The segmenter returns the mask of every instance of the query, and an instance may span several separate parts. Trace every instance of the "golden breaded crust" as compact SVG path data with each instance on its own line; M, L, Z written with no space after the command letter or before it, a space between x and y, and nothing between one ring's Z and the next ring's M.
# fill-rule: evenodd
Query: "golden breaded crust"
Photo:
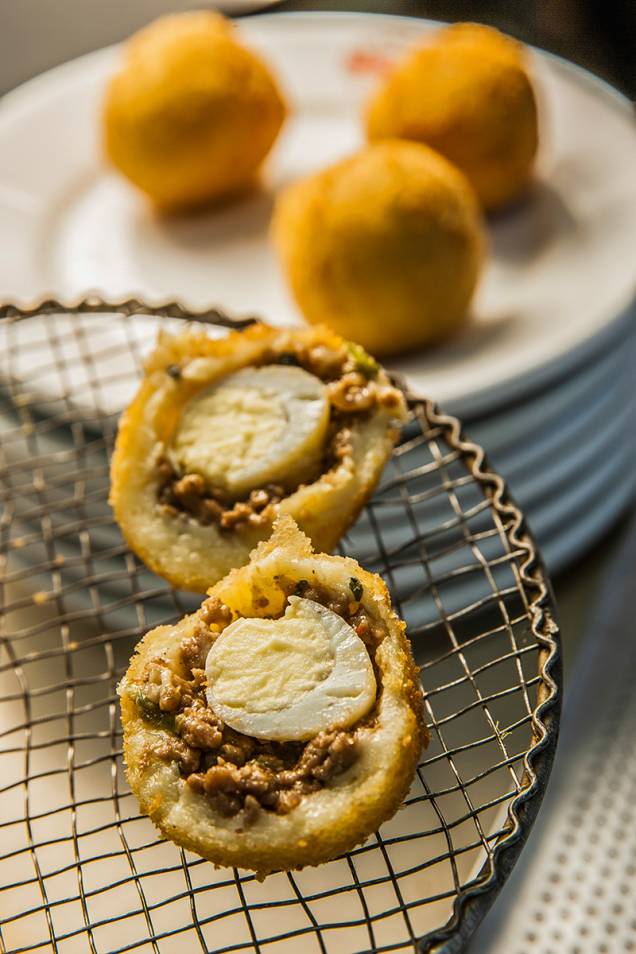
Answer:
M161 651L170 660L181 637L197 624L197 613L172 627L160 627L147 634L138 646L120 690L124 733L124 754L129 782L140 804L164 836L219 865L249 868L263 876L271 872L319 864L353 848L394 814L408 792L422 747L428 740L422 717L422 696L404 625L392 610L386 587L380 578L364 570L355 560L313 553L310 543L289 518L280 518L270 540L257 546L248 565L236 570L209 590L239 615L264 616L262 596L268 595L267 615L274 615L286 598L274 579L278 576L342 590L354 575L363 585L362 607L385 627L387 634L375 654L381 687L374 722L359 728L359 756L352 766L319 791L303 796L300 804L285 816L263 811L249 828L240 814L229 819L218 814L207 797L192 790L180 776L177 767L153 755L153 746L163 733L142 720L126 685L140 678L146 661Z
M169 442L182 406L198 390L239 369L263 360L269 353L291 350L295 342L339 348L344 340L324 327L300 329L277 329L258 323L242 331L231 332L226 338L212 339L203 332L187 331L178 336L161 335L156 350L148 359L145 375L138 392L121 419L111 468L111 504L123 534L131 548L151 569L177 587L201 593L235 567L245 564L253 547L271 533L273 518L262 527L243 525L231 532L222 532L217 525L204 526L191 519L179 521L161 512L157 499L159 485L156 464L158 449ZM398 407L378 407L350 426L353 454L309 484L300 487L275 506L275 512L291 515L320 551L331 551L354 520L375 487L396 440L406 412L403 400ZM176 380L166 370L178 365L181 376ZM390 383L384 371L379 370L378 383Z
M274 76L261 57L242 45L231 23L218 14L201 10L166 16L145 27L124 46L122 68L108 83L103 110L103 133L105 152L112 163L161 208L187 207L232 196L252 184L259 167L277 137L286 113L286 104Z
M461 169L473 186L484 208L495 209L518 197L529 184L538 143L537 104L522 45L491 28L476 24L457 24L436 32L395 64L367 104L365 120L368 140L400 138L425 143L438 151Z
M485 239L478 203L469 183L459 170L438 153L422 144L395 139L370 145L351 156L290 185L278 198L272 222L272 233L292 291L305 318L312 323L325 322L378 356L402 353L446 339L465 321L484 259Z

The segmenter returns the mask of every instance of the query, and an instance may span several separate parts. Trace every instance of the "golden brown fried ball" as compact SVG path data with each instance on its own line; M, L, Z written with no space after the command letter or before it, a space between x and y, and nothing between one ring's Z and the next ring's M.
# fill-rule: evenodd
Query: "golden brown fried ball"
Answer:
M289 187L276 204L272 232L292 289L305 318L311 323L327 323L344 336L358 341L376 355L393 354L437 341L451 333L463 321L478 278L484 251L484 238L477 199L464 176L442 156L422 144L396 140L372 145L357 154Z
M120 421L112 462L110 501L123 534L133 550L149 567L179 588L202 592L235 567L244 565L257 541L268 538L277 515L289 514L320 550L332 550L356 518L375 488L408 414L401 392L391 386L386 372L354 343L345 341L325 328L275 328L257 323L221 338L211 338L203 331L186 330L176 335L161 334L156 348L146 361L143 381ZM267 404L244 385L234 390L236 406L226 402L226 457L220 446L215 460L226 472L215 480L203 475L209 468L202 463L207 448L211 458L214 453L214 419L206 429L206 403L196 405L196 399L238 372L289 371L288 359L301 361L327 391L326 419L314 417L313 437L288 452L268 427ZM195 480L221 492L234 516L222 528L220 518L208 520L203 512L166 506L161 498L167 479ZM284 485L277 495L272 487L272 471L260 474L250 488L256 492L269 490L258 513L248 503L247 486L237 492L236 475L244 452L257 441L260 432L264 467L284 468L273 476ZM267 387L271 407L284 409L292 434L303 415L298 402L293 406L284 401L284 382L279 389L271 378ZM183 446L184 422L187 429L186 442L203 453L198 462L175 458L172 450ZM198 439L193 440L192 422L198 419ZM224 492L229 477L235 490Z
M367 134L370 141L397 137L420 141L436 149L457 165L472 183L484 208L494 209L519 196L529 182L538 143L537 107L532 85L526 69L523 46L489 27L473 24L459 24L439 31L430 41L415 49L391 71L368 104L366 115Z
M238 43L232 25L219 14L202 11L167 16L156 21L135 35L126 45L122 70L113 77L107 89L103 117L105 151L113 164L161 208L185 207L216 200L240 192L253 183L259 166L274 142L285 117L285 104L274 77L259 57Z
M173 626L160 626L149 632L138 646L120 688L127 779L142 808L165 837L217 864L256 870L258 878L273 872L317 865L352 849L399 809L413 779L422 745L428 745L428 734L422 718L422 696L404 624L394 613L385 583L351 559L316 553L290 517L282 517L275 525L272 536L252 551L249 564L233 571L208 592L213 599ZM257 814L251 819L244 800L239 812L232 814L230 799L211 796L197 781L195 772L187 782L188 769L182 760L204 753L185 744L175 723L183 713L163 712L149 697L148 668L160 666L168 685L193 686L182 652L188 644L207 652L224 622L205 622L211 601L229 610L231 617L253 619L280 616L288 598L283 587L305 585L309 581L335 600L351 600L351 581L361 585L360 609L372 623L377 644L372 650L379 692L371 714L354 726L355 761L330 779L323 775L312 791L299 794L297 803L285 813L262 808L252 795ZM254 794L263 796L269 773L277 780L276 758L258 763L259 741L244 735L236 737L250 748L244 768L236 768L229 753L221 758L231 776L226 791L236 805L231 772L252 776ZM220 753L218 748L205 753L213 765ZM279 657L285 646L284 636L277 644ZM197 712L212 713L204 704Z

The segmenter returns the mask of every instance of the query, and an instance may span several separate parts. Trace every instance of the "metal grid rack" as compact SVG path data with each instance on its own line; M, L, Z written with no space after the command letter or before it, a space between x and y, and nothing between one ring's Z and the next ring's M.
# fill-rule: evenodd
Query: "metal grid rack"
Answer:
M4 952L174 952L178 951L343 952L416 950L442 952L461 951L512 867L539 807L556 744L560 702L558 635L548 581L522 516L476 446L462 439L459 424L426 401L410 400L411 417L379 488L341 548L383 575L406 622L421 669L431 739L404 807L369 840L346 856L314 869L272 875L260 884L249 871L220 869L158 838L149 820L141 815L124 779L116 688L136 641L152 625L173 620L198 602L153 576L124 545L107 506L109 460L119 411L138 380L142 353L154 337L157 324L195 318L215 327L234 323L217 312L188 316L178 304L155 308L133 301L115 305L91 299L69 308L50 301L30 310L0 307L1 520L0 767L0 950Z

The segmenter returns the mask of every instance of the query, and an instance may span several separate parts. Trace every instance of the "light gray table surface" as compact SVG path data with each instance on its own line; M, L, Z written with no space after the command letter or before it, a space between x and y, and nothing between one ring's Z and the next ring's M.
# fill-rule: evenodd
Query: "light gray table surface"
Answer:
M636 557L636 512L627 514L591 551L553 581L558 605L563 644L565 689L561 739L545 801L530 838L509 880L469 946L469 954L619 954L636 949L636 877L633 862L634 832L630 821L636 804L636 708L633 685L636 662L636 618L631 609Z

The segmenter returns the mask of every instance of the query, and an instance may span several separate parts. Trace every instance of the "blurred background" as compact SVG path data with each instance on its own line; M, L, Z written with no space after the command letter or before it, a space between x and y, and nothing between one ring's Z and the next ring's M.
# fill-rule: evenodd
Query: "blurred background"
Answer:
M524 41L561 55L586 67L615 85L631 98L636 97L636 5L630 0L561 0L517 2L476 2L472 0L395 0L391 2L293 2L289 0L275 5L281 10L337 10L368 11L425 17L444 21L475 20L493 25ZM33 75L73 57L120 40L151 19L166 12L207 6L203 3L169 0L110 0L59 0L55 4L43 0L0 0L0 92L4 92ZM242 14L271 5L245 2L228 2L217 6L229 14Z

